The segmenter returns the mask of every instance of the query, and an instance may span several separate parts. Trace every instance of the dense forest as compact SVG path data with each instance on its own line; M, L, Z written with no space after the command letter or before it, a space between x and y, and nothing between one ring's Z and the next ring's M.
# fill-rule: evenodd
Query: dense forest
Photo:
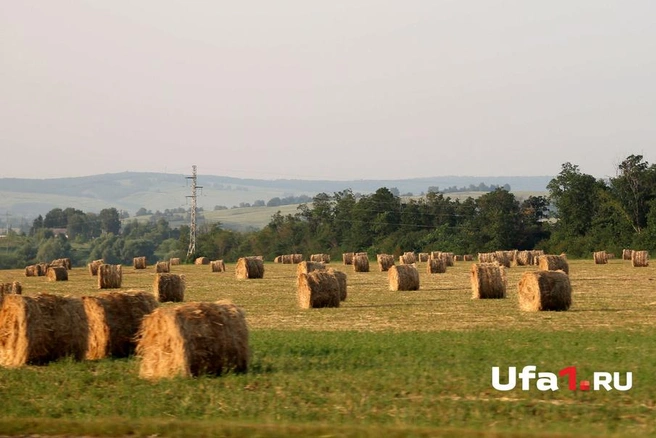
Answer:
M656 250L656 167L645 161L641 155L630 155L617 167L617 177L604 180L582 173L577 165L564 163L560 173L548 184L548 196L531 196L521 201L502 186L477 198L453 199L442 192L429 190L424 197L408 200L400 198L397 191L383 187L368 195L355 194L350 190L316 195L310 202L301 204L295 214L281 215L279 211L262 230L243 233L223 229L220 223L201 226L197 234L196 252L189 259L200 256L231 261L246 255L263 255L268 261L281 254L298 253L328 253L340 260L342 252L367 251L372 257L377 253L399 254L406 251L428 251L437 250L466 254L506 249L542 249L549 253L565 252L571 257L590 257L593 251L602 250L618 253L624 248ZM190 235L189 226L172 229L165 218L156 216L146 223L134 219L122 221L116 208L108 208L95 215L72 208L57 208L34 220L29 233L10 232L0 242L0 268L18 268L38 262L67 257L78 267L100 257L109 263L131 264L135 256L146 256L150 263L172 257L186 258Z

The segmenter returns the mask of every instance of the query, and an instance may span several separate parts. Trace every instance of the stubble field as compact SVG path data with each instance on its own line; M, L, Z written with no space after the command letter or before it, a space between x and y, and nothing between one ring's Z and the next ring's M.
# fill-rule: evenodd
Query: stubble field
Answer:
M656 433L656 267L634 268L626 261L612 260L606 265L594 265L592 260L569 261L574 303L568 312L520 313L517 304L517 284L521 275L535 267L509 268L506 300L472 300L469 273L471 262L458 262L444 274L426 274L425 263L419 263L421 290L413 292L389 292L387 273L378 271L374 263L370 273L355 273L350 265L330 264L348 274L348 297L340 308L303 310L296 304L296 265L265 264L264 279L235 280L233 264L223 273L211 273L209 266L172 266L172 272L186 275L185 301L211 301L228 298L245 310L250 331L251 365L247 374L150 382L139 379L137 358L80 362L64 360L46 365L0 370L0 398L3 402L0 434L38 433L90 435L233 436L401 436L588 435L647 436ZM633 372L633 387L628 391L570 391L564 378L559 379L559 391L522 390L498 391L491 386L491 367L536 365L538 371L553 372L575 365L580 379L591 379L594 371ZM97 294L96 280L84 268L73 268L67 282L49 282L43 277L24 277L22 270L0 271L0 282L20 280L26 296L44 292L80 296ZM152 290L154 267L139 271L124 265L122 289Z

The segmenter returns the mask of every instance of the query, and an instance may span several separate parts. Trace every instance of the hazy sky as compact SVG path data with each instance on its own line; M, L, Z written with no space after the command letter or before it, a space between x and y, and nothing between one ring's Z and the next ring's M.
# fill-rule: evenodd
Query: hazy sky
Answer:
M652 0L506 0L474 0L192 1L146 0L62 1L0 0L0 177L43 178L134 171L147 171L189 174L194 163L199 173L263 179L391 179L451 175L496 176L521 175L556 175L568 160L596 177L614 176L617 164L631 154L642 154L649 163L656 163L656 2Z

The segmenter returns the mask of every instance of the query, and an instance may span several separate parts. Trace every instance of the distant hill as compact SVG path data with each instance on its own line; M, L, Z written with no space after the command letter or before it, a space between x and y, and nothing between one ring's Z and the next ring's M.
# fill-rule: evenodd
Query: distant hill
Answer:
M158 173L125 172L72 178L32 179L0 178L0 221L8 213L15 218L21 217L29 220L54 208L72 207L88 212L97 212L104 208L112 207L127 211L132 217L139 208L155 211L189 206L188 196L192 193L187 175ZM364 194L371 193L382 187L397 188L401 194L410 193L417 195L427 191L429 187L465 187L482 183L501 186L508 184L513 192L544 192L552 176L533 176L483 177L451 176L394 180L354 180L348 181L279 179L275 180L246 179L198 174L199 191L198 206L207 211L213 210L215 206L233 207L243 203L253 204L257 200L268 202L271 198L306 195L311 197L322 192L330 194L347 189Z

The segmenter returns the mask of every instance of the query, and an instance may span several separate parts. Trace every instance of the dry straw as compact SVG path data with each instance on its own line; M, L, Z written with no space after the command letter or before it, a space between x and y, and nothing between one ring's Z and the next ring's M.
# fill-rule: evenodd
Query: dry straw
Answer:
M46 278L47 276L48 281L68 281L68 273L67 269L63 266L50 266L47 271Z
M522 251L518 251L515 258L515 264L518 266L528 266L533 265L533 255L532 251L529 251L526 250Z
M563 271L557 270L555 271L539 271L525 272L522 276L518 284L518 297L520 309L524 311L563 311L568 310L571 305L572 297L572 291L569 276Z
M120 288L122 283L122 265L103 264L99 266L98 271L98 289L107 289Z
M359 253L354 256L352 264L354 268L354 272L369 272L370 268L369 267L369 261L368 256L364 253Z
M445 273L447 270L447 265L445 260L441 258L434 259L430 259L427 264L427 274Z
M140 256L142 257L137 257L133 258L133 268L136 269L146 269L147 267L147 260L145 256Z
M156 273L169 273L170 271L170 262L168 261L160 261L156 263Z
M637 251L637 250L632 252L632 266L635 267L648 267L649 263L649 255L648 251L643 251L645 250Z
M25 267L25 276L28 277L38 276L39 274L39 269L38 265L29 265Z
M422 253L418 253L417 257L417 261L420 262L427 262L429 259L429 255L430 254L421 252Z
M191 303L170 307L160 307L144 318L138 337L136 351L140 361L139 376L148 379L171 378L179 376L186 377L205 375L220 375L229 371L242 372L247 371L250 355L248 340L249 334L244 312L232 303L219 301L214 303L204 302Z
M292 258L292 264L297 264L303 261L304 259L303 255L301 254L291 254Z
M301 274L306 274L313 271L318 270L324 270L327 268L323 262L307 261L303 261L297 265L297 276Z
M195 259L194 264L197 265L208 265L210 261L207 257L199 257Z
M281 263L282 263L282 256L279 255L274 258L273 262L278 264Z
M569 274L569 266L567 261L566 256L562 255L540 255L538 258L538 266L539 270L551 271L552 270L561 270L568 274Z
M321 253L323 254L312 254L310 257L310 261L315 262L330 263L330 256L329 254L325 254Z
M593 259L595 264L607 264L608 262L608 256L606 252L607 251L596 251L598 252L593 252Z
M17 367L28 364L44 364L70 355L77 360L83 360L87 346L88 326L81 298L44 294L36 296L10 295L5 296L0 311L0 365L7 367Z
M180 302L184 301L184 296L186 285L184 275L168 273L155 274L156 276L153 285L153 294L156 300L160 302Z
M391 267L388 272L389 289L392 291L410 291L419 290L420 286L419 273L414 264L399 265Z
M91 276L96 276L98 272L98 267L103 264L105 262L101 259L97 259L99 260L94 260L88 264L88 269Z
M377 254L377 263L381 272L385 272L389 270L395 264L394 260L394 256L390 254Z
M352 265L354 256L356 254L353 252L346 252L348 253L343 253L342 256L343 264L346 265Z
M497 263L480 263L472 265L471 270L472 299L498 299L506 297L506 287L505 268Z
M223 260L215 260L210 262L211 273L212 272L226 272L226 269L225 264Z
M0 306L2 302L5 295L13 294L20 295L22 294L22 287L21 282L15 281L10 283L0 283Z
M237 279L260 279L264 277L264 264L261 258L254 256L249 257L243 257L238 259L235 269L235 274Z
M304 273L299 274L297 282L297 295L299 307L305 309L311 308L340 307L340 286L337 277L333 274L326 271L313 271L306 274Z
M157 301L152 294L140 291L132 292L112 292L102 293L91 296L83 296L82 300L88 323L89 330L88 343L85 358L89 360L95 360L110 357L120 358L129 356L134 352L136 345L135 339L143 319L147 315L153 312L157 306Z
M171 258L170 260L170 264L173 265L180 265L181 263L181 262L180 258Z
M347 276L344 272L336 270L334 268L330 268L326 271L336 277L339 287L339 293L340 301L345 301L347 297Z
M633 252L633 250L629 249L623 249L622 254L622 259L625 260L632 260Z
M72 268L71 260L68 258L60 258L62 259L57 259L53 260L50 264L50 266L58 266L63 267L67 270L71 270Z

